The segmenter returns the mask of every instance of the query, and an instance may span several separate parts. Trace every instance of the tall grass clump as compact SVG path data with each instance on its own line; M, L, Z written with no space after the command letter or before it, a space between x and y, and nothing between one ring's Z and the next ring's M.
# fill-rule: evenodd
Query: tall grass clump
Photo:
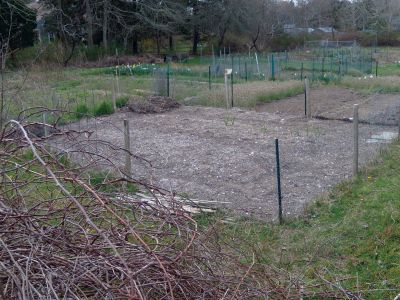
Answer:
M120 108L125 107L129 100L129 96L123 96L116 99L116 104L117 108Z
M94 113L95 116L109 115L114 113L114 109L111 102L104 100L95 108Z
M80 119L88 115L89 113L89 109L87 105L83 103L79 104L78 104L75 111L75 115L77 119Z

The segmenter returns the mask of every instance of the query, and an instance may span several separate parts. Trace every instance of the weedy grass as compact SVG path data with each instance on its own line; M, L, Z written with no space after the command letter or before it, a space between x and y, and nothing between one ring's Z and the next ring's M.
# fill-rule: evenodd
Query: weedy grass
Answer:
M255 82L251 82L242 84L235 84L233 88L234 107L254 108L257 104L270 102L282 99L291 96L303 93L304 90L303 83L299 81L259 81ZM199 105L221 107L226 107L225 85L219 85L214 87L211 91L206 90L197 95L198 99L195 104ZM231 88L229 85L229 93L231 93Z
M372 75L364 75L366 76L354 77L344 77L341 81L337 83L338 85L357 90L364 93L396 93L400 92L400 77L394 76L376 77Z
M391 144L370 166L364 168L356 179L339 184L326 196L317 200L306 208L304 215L294 219L286 220L283 225L273 224L241 218L239 219L229 218L223 213L212 215L202 215L198 217L199 224L206 230L212 229L221 240L234 249L244 262L250 262L254 252L258 264L272 264L298 274L311 282L317 275L322 273L326 276L340 276L349 279L342 283L344 288L360 293L368 299L393 299L400 291L400 163L400 141Z
M114 109L112 104L110 101L106 101L106 100L102 102L95 108L94 113L94 115L97 116L109 115L114 113Z

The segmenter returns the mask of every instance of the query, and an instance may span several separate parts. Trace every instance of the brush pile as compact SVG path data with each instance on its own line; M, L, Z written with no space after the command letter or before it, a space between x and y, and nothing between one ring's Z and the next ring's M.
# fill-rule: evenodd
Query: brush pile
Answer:
M96 153L81 153L92 158L89 162L78 164L71 161L69 154L50 147L50 140L60 135L67 137L88 132L69 132L63 129L51 130L48 136L39 137L28 134L27 129L30 125L26 120L8 122L0 135L0 299L260 299L291 299L309 296L360 299L345 290L320 280L307 287L298 277L272 267L259 265L255 261L246 263L240 262L241 257L226 245L221 243L211 227L200 229L196 221L182 208L182 204L164 191L126 177L115 167L103 181L94 183L89 175L96 162L104 161L112 168L112 162ZM128 193L131 185L139 186L155 197L153 202L144 202L121 196L121 191Z

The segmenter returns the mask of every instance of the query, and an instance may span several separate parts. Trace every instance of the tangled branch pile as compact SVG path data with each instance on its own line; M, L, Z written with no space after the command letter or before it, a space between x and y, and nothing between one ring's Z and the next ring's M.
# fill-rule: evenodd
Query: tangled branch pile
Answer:
M196 222L171 195L157 189L168 200L169 206L162 205L166 201L145 202L122 196L121 190L129 190L129 185L138 185L151 194L156 188L114 175L96 185L88 179L95 162L108 159L93 153L83 153L92 157L87 163L79 165L70 161L63 153L49 148L49 141L57 135L69 136L71 132L54 129L48 137L37 137L25 130L31 125L23 121L12 121L7 124L0 137L0 299L216 299L271 298L278 299L298 298L302 295L333 296L340 298L352 298L348 293L324 283L310 287L309 292L300 280L278 269L261 267L254 264L240 264L231 251L226 251L209 232L202 233ZM116 168L113 174L121 174Z

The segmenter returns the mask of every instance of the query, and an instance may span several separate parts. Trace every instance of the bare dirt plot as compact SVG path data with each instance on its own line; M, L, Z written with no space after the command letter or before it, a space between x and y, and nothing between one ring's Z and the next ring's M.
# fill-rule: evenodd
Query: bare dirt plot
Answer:
M231 110L199 107L183 107L165 114L142 115L128 112L115 114L111 116L82 123L80 128L97 131L87 139L94 144L96 138L107 140L114 145L123 146L123 119L130 119L132 147L134 153L152 162L152 168L136 160L132 165L135 176L180 193L186 193L195 199L213 200L230 203L221 205L238 213L246 213L269 219L276 218L277 206L274 169L275 163L274 138L279 137L281 146L283 198L285 214L297 214L301 212L304 204L347 177L351 172L352 138L352 124L338 121L307 120L301 117L235 109ZM380 143L368 143L367 141L372 135L388 131L396 132L397 128L366 125L360 125L360 154L362 164L375 153ZM125 158L108 153L111 159L122 165ZM61 145L68 150L68 145Z
M364 95L353 90L336 87L327 87L311 90L310 96L312 115L330 119L348 119L352 117L354 104L359 104L359 108L360 120L370 124L397 125L400 119L400 95L396 94L380 94ZM273 113L281 113L293 115L299 115L304 114L304 95L299 95L267 104L259 105L256 110L259 111L265 111Z

